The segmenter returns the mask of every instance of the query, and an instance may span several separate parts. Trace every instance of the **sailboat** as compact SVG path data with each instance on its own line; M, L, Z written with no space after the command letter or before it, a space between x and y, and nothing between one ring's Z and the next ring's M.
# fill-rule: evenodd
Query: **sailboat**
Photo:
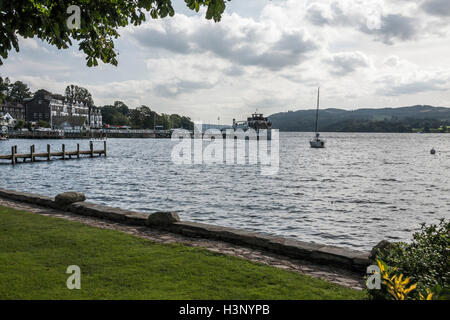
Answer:
M315 136L310 142L311 149L312 148L325 148L325 140L320 139L320 134L318 131L318 119L319 115L320 97L320 88L318 88L317 106L316 115L315 135Z

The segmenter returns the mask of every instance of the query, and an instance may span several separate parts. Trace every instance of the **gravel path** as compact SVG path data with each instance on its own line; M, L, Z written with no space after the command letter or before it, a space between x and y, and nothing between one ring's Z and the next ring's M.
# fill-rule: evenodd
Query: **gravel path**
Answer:
M159 243L181 243L185 245L204 248L210 251L241 258L255 262L308 275L350 288L361 290L365 287L362 276L348 271L326 266L314 264L307 261L292 259L269 252L242 247L219 241L187 237L182 235L175 234L146 227L134 227L96 218L76 215L72 213L19 202L0 197L0 206L3 206L35 213L47 216L51 216L61 218L72 221L77 221L87 225L95 227L120 231L153 241Z

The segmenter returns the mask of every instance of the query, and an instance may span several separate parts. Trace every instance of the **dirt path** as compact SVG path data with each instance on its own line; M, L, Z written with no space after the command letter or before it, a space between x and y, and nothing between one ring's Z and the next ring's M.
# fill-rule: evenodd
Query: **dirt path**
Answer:
M77 221L87 225L100 228L116 230L151 240L158 243L181 243L189 246L205 248L205 249L227 255L238 257L255 262L308 275L347 287L360 290L364 289L364 282L362 276L348 271L326 266L314 264L307 261L292 259L269 252L242 247L219 241L203 239L193 238L167 232L151 229L147 227L136 227L123 225L118 223L91 217L81 216L71 213L19 202L0 197L0 206L23 210L43 215L61 218L72 221Z

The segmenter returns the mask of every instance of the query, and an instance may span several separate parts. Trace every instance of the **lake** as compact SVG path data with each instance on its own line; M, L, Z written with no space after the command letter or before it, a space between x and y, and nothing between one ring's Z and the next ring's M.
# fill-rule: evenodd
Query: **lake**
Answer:
M52 196L65 191L80 191L86 193L89 201L97 203L150 213L157 211L176 211L185 220L238 228L307 241L363 250L368 250L383 239L394 241L408 240L421 223L436 223L442 218L450 218L450 134L400 134L324 133L323 137L327 140L327 148L314 150L309 147L310 133L280 133L280 168L278 174L271 176L262 176L258 165L174 165L171 160L171 150L176 143L166 139L108 139L108 158L100 158L20 164L14 167L9 164L0 165L0 187ZM52 151L60 150L64 142L68 151L76 150L76 143L80 143L82 151L90 149L88 140L12 140L0 142L0 154L10 154L12 145L18 145L19 153L29 152L29 145L36 144L36 152L45 152L47 143L52 144ZM433 146L437 151L435 157L429 154ZM102 142L96 142L101 150Z

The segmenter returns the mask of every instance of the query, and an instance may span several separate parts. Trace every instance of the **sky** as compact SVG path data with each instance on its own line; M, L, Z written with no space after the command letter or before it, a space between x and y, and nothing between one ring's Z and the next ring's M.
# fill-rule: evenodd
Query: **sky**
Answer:
M55 93L63 93L66 86L73 83L88 89L99 106L119 100L134 108L144 104L159 113L177 113L190 116L193 120L211 123L230 124L233 118L241 121L255 111L270 115L274 113L315 108L317 88L321 86L321 108L337 108L346 109L396 107L423 104L450 107L450 0L444 0L233 0L227 3L227 8L220 24L204 19L205 11L195 13L186 8L183 0L173 0L176 16L157 20L151 19L139 27L129 26L119 30L120 37L115 44L119 54L117 67L100 63L98 67L87 68L83 53L75 46L65 50L59 50L37 39L20 39L20 52L11 51L0 71L1 76L27 83L33 91L43 88Z

